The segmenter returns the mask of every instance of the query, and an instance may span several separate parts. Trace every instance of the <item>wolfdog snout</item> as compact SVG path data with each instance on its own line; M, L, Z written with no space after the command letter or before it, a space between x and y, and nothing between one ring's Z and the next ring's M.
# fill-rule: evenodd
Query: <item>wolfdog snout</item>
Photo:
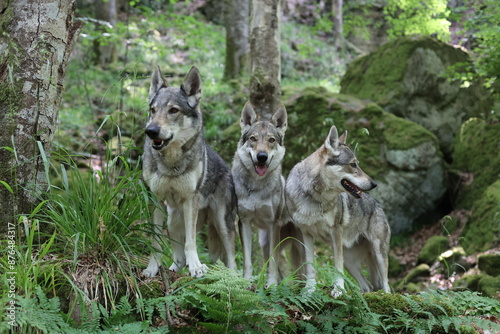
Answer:
M259 163L265 163L267 161L268 157L267 153L262 151L261 151L257 153L257 159Z
M148 126L145 131L146 135L152 139L155 139L159 137L160 132L160 128L158 125L154 124L153 124L149 126Z

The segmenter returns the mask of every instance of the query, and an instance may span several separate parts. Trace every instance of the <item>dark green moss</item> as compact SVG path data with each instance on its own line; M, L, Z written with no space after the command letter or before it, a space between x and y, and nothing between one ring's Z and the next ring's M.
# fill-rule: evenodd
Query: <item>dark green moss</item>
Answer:
M227 163L231 163L233 159L238 143L241 133L239 121L234 123L221 132L219 136L220 140L214 141L210 143L212 147Z
M414 268L406 275L404 279L399 282L396 289L399 291L403 290L408 283L417 281L420 278L424 277L428 277L430 274L430 269L429 265L423 263Z
M481 198L476 201L472 210L472 215L462 233L462 245L468 254L485 251L500 244L500 181L496 181L484 191Z
M454 64L458 62L469 62L470 60L467 54L450 46L444 44L433 38L425 36L409 36L394 40L386 44L367 56L360 57L351 63L341 81L341 93L352 94L363 99L369 99L383 106L391 104L404 90L403 83L409 59L416 49L420 48L433 50L440 55L448 59L442 59L444 63ZM447 48L446 52L440 52L443 48Z
M482 274L474 274L472 275L465 275L457 281L454 285L454 287L459 288L465 288L474 291L478 291L478 288L479 282L484 275Z
M472 118L464 123L455 138L453 146L453 161L452 168L461 172L472 173L473 179L471 184L463 187L460 192L457 201L457 206L461 208L469 209L473 208L475 201L482 198L487 187L494 183L498 179L500 172L500 141L498 137L500 133L500 123L489 124L482 120L477 118Z
M500 255L498 254L483 254L478 257L478 267L480 271L492 276L499 276L500 274Z
M478 285L478 291L483 293L485 296L490 297L495 297L500 298L500 276L492 277L494 276L485 275L479 280Z
M348 143L355 151L365 172L376 179L382 179L389 167L384 159L384 153L387 149L402 150L416 146L425 141L436 141L435 137L429 132L415 123L405 120L386 112L380 107L373 103L366 103L352 96L332 93L321 87L310 87L302 90L292 89L285 89L284 101L289 117L289 126L286 136L287 155L284 164L285 172L289 171L294 165L312 153L323 144L331 126L335 125L340 133L346 130L348 131Z
M388 276L391 277L398 277L404 271L404 267L395 257L391 256L389 256L389 271Z
M165 296L164 285L162 282L155 280L144 284L139 285L139 289L140 291L143 299L153 299Z
M431 236L427 241L424 246L420 252L418 256L418 263L425 263L429 265L433 264L441 253L445 252L449 247L449 241L448 237L444 236Z
M398 310L417 317L425 317L425 312L429 312L436 316L439 316L443 315L443 309L447 316L454 316L456 312L445 300L439 300L430 295L424 297L420 295L402 295L396 293L392 294L377 292L367 293L363 295L371 311L377 314L384 315L390 315L394 314L394 310ZM413 309L408 299L417 302L422 308L420 314L417 314L418 310Z

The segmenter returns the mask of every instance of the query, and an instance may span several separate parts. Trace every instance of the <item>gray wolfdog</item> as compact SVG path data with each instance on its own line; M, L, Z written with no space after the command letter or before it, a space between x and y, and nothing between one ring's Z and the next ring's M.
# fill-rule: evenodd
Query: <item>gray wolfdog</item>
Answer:
M241 137L233 160L232 171L238 202L239 225L244 257L244 278L252 278L252 224L259 228L259 241L266 262L275 248L275 235L280 225L280 221L284 206L284 190L285 182L281 172L282 160L285 154L284 137L287 126L287 112L283 105L276 110L270 121L259 121L251 104L247 102L242 111L240 123L241 129ZM277 263L272 257L269 266L268 286L277 282Z
M192 276L201 277L207 270L207 266L200 262L196 245L196 233L204 224L208 225L208 250L213 259L222 258L229 268L236 269L234 244L235 238L236 198L232 176L228 167L222 159L204 143L202 115L199 104L202 95L200 74L196 67L192 67L180 87L169 87L157 67L152 75L149 96L150 111L145 131L146 135L143 158L143 179L156 197L159 203L165 203L168 215L167 228L173 248L173 262L169 270L179 271L186 264ZM162 252L152 253L148 266L142 273L146 276L152 277L157 274L161 261ZM155 208L153 216L157 234L161 233L165 217L163 209ZM152 246L161 251L161 247L155 237Z
M339 137L336 127L332 126L324 143L318 150L298 164L291 170L286 183L286 201L291 220L301 230L304 244L306 286L310 291L315 289L316 280L314 266L314 240L316 239L331 245L336 269L342 274L344 266L357 281L362 291L381 290L390 292L388 281L388 256L390 236L390 229L386 216L380 206L371 196L361 193L375 188L376 183L362 171L354 154L346 145L347 131ZM331 294L335 297L339 296L344 289L344 280L340 277L334 284ZM371 283L366 279L362 272L363 261L368 265Z

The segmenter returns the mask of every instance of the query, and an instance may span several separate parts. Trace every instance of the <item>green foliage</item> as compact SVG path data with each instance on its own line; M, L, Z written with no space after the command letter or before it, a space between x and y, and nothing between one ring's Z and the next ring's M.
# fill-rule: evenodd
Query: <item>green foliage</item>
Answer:
M90 306L92 316L90 317L80 325L76 325L68 321L65 316L61 311L61 305L59 297L48 298L41 287L37 287L34 296L20 296L16 298L16 308L14 325L9 324L5 321L0 324L0 331L3 333L26 333L63 333L72 334L101 333L99 334L112 333L134 334L152 333L152 314L154 310L164 310L166 299L162 298L146 301L146 309L148 313L148 319L144 321L137 321L136 316L140 311L140 307L134 307L124 295L120 301L112 311L107 311L104 307L96 302L92 302ZM159 326L153 329L155 333L169 333L168 326Z
M332 41L320 39L317 34L325 28L329 19L325 18L317 22L316 27L300 26L295 25L290 22L282 22L281 29L282 33L281 50L281 61L282 87L291 83L296 87L301 87L308 86L312 84L325 87L332 91L339 91L339 79L341 75L345 70L345 59L336 49Z
M260 296L250 290L251 283L247 280L243 278L234 271L225 267L222 263L218 262L203 278L194 280L189 283L178 290L180 304L182 308L194 309L196 313L201 320L199 324L211 331L218 333L229 333L244 330L256 330L269 332L269 325L266 321L267 317L272 317L283 316L283 313L269 311L264 308Z
M390 27L388 31L388 35L390 39L414 34L429 35L436 34L441 41L449 41L450 37L449 28L451 24L447 19L450 13L447 7L447 0L388 0L387 6L383 9Z
M497 135L500 128L500 123L490 123L478 118L471 118L462 125L454 140L453 167L455 169L474 174L475 178L470 190L459 198L460 203L467 208L471 208L472 202L481 197L481 193L485 191L486 187L498 180L498 169L497 167L500 163L500 157L497 153L499 146ZM486 154L477 155L478 149Z
M454 292L450 291L442 292L432 290L415 295L406 295L378 293L368 293L364 296L372 311L380 315L388 333L475 333L475 328L489 329L494 332L500 330L500 325L486 319L491 315L497 315L500 310L500 302L481 296L477 293L468 291Z
M62 333L60 332L68 333L70 327L63 317L60 313L60 303L58 297L48 299L40 287L37 287L35 297L30 295L18 297L16 301L17 303L17 309L15 315L16 326L12 326L20 330L15 333Z
M59 284L56 276L58 261L50 260L50 252L53 251L53 245L56 235L46 235L40 232L40 222L37 220L31 220L29 217L21 216L18 222L21 227L21 236L14 250L15 254L12 256L7 256L0 258L0 263L11 272L15 273L15 281L18 293L29 296L34 293L36 288L40 285L47 291L54 291Z
M500 92L498 88L497 78L500 74L500 50L498 46L500 45L500 35L498 29L500 25L500 2L493 0L488 0L484 1L474 1L474 15L467 17L465 23L465 28L472 31L477 42L472 49L476 57L474 64L474 72L486 79L485 82L486 87L494 89L494 93L498 96Z
M76 162L63 154L54 152L53 157L60 162L60 167L52 166L62 186L51 184L51 191L46 194L43 211L43 217L45 222L54 226L57 230L57 236L64 248L73 249L73 260L82 254L91 255L114 253L118 251L129 251L131 247L138 249L145 246L140 234L147 227L137 222L149 218L149 198L147 189L140 179L141 169L134 163L129 163L125 157L119 156L105 161L103 170L92 172L79 169Z
M80 169L82 157L73 157L64 151L52 153L52 162L45 160L49 184L49 191L43 195L43 200L39 212L33 213L45 230L50 229L55 230L51 240L55 240L53 250L64 255L59 261L63 262L64 271L67 275L67 284L76 297L71 307L83 308L91 300L101 300L107 309L113 308L117 301L117 297L124 293L128 296L140 294L136 274L137 268L142 266L139 259L153 251L151 244L145 236L154 235L150 220L150 206L154 204L151 194L140 179L141 173L140 165L125 155L115 155L119 152L130 152L124 149L124 143L115 143L122 150L112 149L108 144L105 157L92 163L95 170Z

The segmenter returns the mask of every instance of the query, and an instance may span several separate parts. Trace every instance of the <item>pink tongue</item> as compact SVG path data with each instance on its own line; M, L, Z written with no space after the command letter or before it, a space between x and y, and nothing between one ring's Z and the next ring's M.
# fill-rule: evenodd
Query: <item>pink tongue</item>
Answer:
M259 165L255 166L255 169L257 173L259 176L263 176L267 171L267 167L266 166L262 166Z

